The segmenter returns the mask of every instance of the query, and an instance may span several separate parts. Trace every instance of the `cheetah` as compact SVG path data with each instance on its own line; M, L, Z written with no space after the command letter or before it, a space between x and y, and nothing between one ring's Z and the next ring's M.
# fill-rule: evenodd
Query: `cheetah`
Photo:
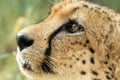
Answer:
M100 6L96 4L88 2L89 1L75 0L63 0L56 4L51 8L51 12L49 16L41 22L30 26L23 29L17 33L16 37L17 45L18 45L16 58L20 69L23 74L29 78L37 80L120 80L120 15L114 11L105 7Z

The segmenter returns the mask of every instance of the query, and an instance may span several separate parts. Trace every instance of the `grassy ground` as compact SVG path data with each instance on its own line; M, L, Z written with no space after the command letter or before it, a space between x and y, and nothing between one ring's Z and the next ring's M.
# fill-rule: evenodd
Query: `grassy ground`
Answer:
M58 2L58 0L0 0L0 80L27 80L20 72L17 65L15 58L16 53L16 49L17 45L15 43L15 36L18 31L22 28L31 24L33 24L39 22L47 16L49 12L50 8L54 3ZM120 0L91 0L89 1L94 1L98 3L98 4L105 5L117 11L118 12L120 12L120 4L119 6Z

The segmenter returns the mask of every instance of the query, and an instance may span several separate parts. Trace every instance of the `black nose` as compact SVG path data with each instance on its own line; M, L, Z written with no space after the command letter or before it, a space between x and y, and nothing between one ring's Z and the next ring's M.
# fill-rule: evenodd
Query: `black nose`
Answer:
M33 39L30 38L27 34L23 33L18 33L16 36L17 45L19 46L20 50L23 50L25 48L30 47L33 43L34 42Z

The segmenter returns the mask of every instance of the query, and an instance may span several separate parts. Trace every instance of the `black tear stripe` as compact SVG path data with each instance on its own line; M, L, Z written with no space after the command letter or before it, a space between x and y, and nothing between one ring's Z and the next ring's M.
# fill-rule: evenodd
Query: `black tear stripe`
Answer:
M64 23L61 27L56 30L49 36L48 41L48 48L46 50L44 56L45 54L45 57L42 63L41 67L43 71L43 72L48 73L55 73L52 69L52 65L51 67L52 63L50 61L52 60L48 57L51 55L51 51L52 47L51 49L52 41L56 35L60 33L62 31L66 30L66 26L70 25L74 23L76 24L78 23L74 20L69 20L68 22ZM47 64L46 62L47 60Z
M52 63L50 61L52 60L48 57L51 55L51 49L52 39L61 31L62 27L60 27L60 28L53 32L49 37L48 44L48 48L46 50L44 56L45 54L45 57L42 62L41 67L43 71L43 72L47 73L51 73L55 74L55 73L52 68Z
M52 40L57 34L61 32L62 28L61 26L60 28L53 32L49 37L48 43L48 47L45 52L45 56L50 56L51 54L51 46Z

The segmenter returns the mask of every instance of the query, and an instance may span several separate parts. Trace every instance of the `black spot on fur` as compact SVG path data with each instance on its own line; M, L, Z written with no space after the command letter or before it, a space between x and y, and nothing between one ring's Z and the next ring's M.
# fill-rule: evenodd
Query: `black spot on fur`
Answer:
M85 64L87 62L84 60L82 60L82 63Z
M79 7L77 7L73 9L75 11L79 9Z
M97 76L98 74L98 72L96 71L92 71L92 74Z
M76 58L76 60L79 60L79 58Z
M44 40L46 41L48 39L45 38Z
M84 43L83 47L87 47L86 43L85 45Z
M72 54L73 57L76 57L74 56L76 55Z
M62 63L59 64L62 65Z
M88 8L89 6L85 4L84 3L83 7Z
M72 68L74 66L71 65L68 67Z
M85 71L81 71L80 73L81 75L85 75L87 73Z
M86 43L89 43L89 40L86 40Z
M109 60L110 56L109 53L108 55L107 53L106 56Z
M76 45L78 42L79 41L75 41Z
M67 66L64 62L64 67L66 67Z
M90 61L93 65L95 62L93 57L91 57L90 60Z
M112 68L110 67L107 68L111 71L112 71Z
M70 43L71 45L75 45L75 43Z
M84 55L86 55L86 52L83 52Z
M83 43L79 42L80 45L83 45L81 44Z
M94 49L93 48L89 48L89 49L91 53L95 53Z
M108 61L104 61L104 64L108 64Z
M109 74L109 72L107 71L105 71L105 74Z
M106 77L108 80L112 78L108 76L107 76Z
M112 18L108 17L107 16L108 20L112 20L110 19Z

